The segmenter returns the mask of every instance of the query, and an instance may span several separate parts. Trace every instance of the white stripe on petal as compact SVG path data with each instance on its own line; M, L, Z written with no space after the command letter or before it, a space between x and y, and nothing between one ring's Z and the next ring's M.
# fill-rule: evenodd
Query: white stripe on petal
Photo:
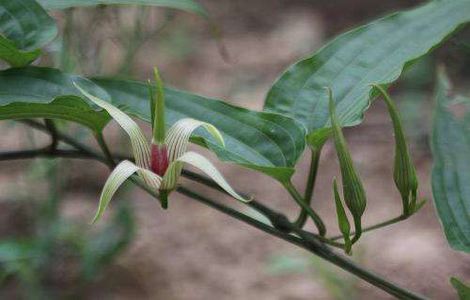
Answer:
M225 146L223 138L221 134L216 127L208 123L189 118L185 118L178 121L169 129L165 140L165 144L167 144L170 162L174 161L183 155L186 151L190 136L196 129L202 126L210 133L221 146Z
M79 86L78 84L74 82L75 87L85 96L94 103L100 107L106 110L111 116L124 130L128 134L130 138L134 156L138 166L149 170L150 162L150 150L149 145L145 137L140 128L135 121L126 114L116 107L108 102L107 102L92 95Z
M236 199L243 202L248 202L252 199L245 199L237 193L232 188L212 163L203 156L197 153L189 151L185 153L169 166L168 170L163 179L161 188L171 190L176 187L176 182L180 174L183 163L187 163L192 165L202 171L212 179L222 188L229 194Z
M157 190L159 189L161 184L162 178L155 174L145 169L139 167L133 163L126 160L118 164L108 178L104 186L101 194L97 211L93 219L92 223L94 223L100 219L112 198L120 186L130 177L137 172L144 174L147 178L146 182L149 181L151 187Z

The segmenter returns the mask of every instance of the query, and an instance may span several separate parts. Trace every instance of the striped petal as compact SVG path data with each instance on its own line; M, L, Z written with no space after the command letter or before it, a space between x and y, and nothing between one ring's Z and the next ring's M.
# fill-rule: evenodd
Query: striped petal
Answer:
M207 132L211 134L220 145L224 147L225 145L223 138L221 134L216 127L208 123L189 118L185 118L178 121L170 128L166 137L165 142L168 148L169 161L171 162L176 160L180 157L186 152L189 141L190 136L195 130L201 126L207 130Z
M248 202L252 199L245 199L233 190L233 189L224 178L211 162L201 155L197 153L189 151L185 153L172 163L170 165L168 169L163 178L161 189L164 190L173 190L176 186L178 179L184 163L188 163L201 170L218 184L222 188L229 194L236 199L243 202Z
M153 189L158 190L160 187L162 180L162 178L148 170L140 168L140 167L129 161L125 160L119 164L113 171L108 178L104 186L101 194L97 211L92 221L93 224L100 219L112 198L120 186L130 177L135 173L140 171L145 174L149 181L150 185Z
M79 86L75 81L74 84L79 91L85 96L94 103L108 112L111 116L124 130L128 134L130 138L134 156L137 165L142 168L149 169L150 165L150 150L148 142L145 137L140 128L135 121L126 114L116 107L108 102L101 99L97 97L92 95Z

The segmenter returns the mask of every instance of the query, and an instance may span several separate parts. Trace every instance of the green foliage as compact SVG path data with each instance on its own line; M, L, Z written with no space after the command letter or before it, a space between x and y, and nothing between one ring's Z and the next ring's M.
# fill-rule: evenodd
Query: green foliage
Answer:
M238 164L264 173L277 179L282 182L288 181L293 174L295 165L305 147L305 130L300 124L289 118L278 114L257 112L231 105L219 100L210 99L178 90L167 88L165 92L167 117L167 126L171 125L180 119L188 117L211 123L221 132L226 145L222 147L206 132L196 132L192 137L192 141L205 146L216 153L221 160ZM147 122L151 122L151 114L149 108L149 95L147 85L141 82L112 79L93 79L95 83L108 92L113 104L121 108L126 112Z
M329 127L328 100L323 87L330 86L335 96L338 118L342 126L354 126L362 121L364 111L369 107L371 96L375 96L371 84L387 85L398 79L403 69L438 45L462 24L470 21L470 0L456 0L452 1L433 1L420 7L404 12L395 13L364 26L359 27L341 35L311 56L289 67L273 86L268 94L265 105L265 110L285 114L293 117L307 127L309 134L308 141L313 147L323 143L331 132L327 128Z
M435 205L449 244L456 250L470 252L470 184L470 114L469 110L470 100L465 98L466 110L466 115L459 118L451 112L450 107L454 98L450 97L450 82L442 71L439 75L436 91L436 105L435 109L432 139L432 148L434 163L432 173L432 186Z
M454 277L453 276L450 280L451 283L454 288L457 292L460 300L469 300L470 298L470 287L461 282L460 280Z
M191 0L37 0L45 9L52 10L61 10L73 7L83 7L101 5L141 5L158 6L182 10L198 14L204 17L208 17L207 11L204 8L204 7L195 1Z
M0 71L0 120L13 119L23 119L40 118L59 119L76 122L88 127L95 132L101 132L110 119L107 113L96 110L78 96L82 96L79 92L73 85L73 80L86 80L75 75L66 74L54 69L31 67L20 69L9 69L4 71ZM88 81L88 86L98 94L106 95L106 93Z
M57 28L55 22L35 0L0 0L0 58L8 62L11 66L16 67L24 66L29 64L37 58L41 53L40 48L53 40L57 34Z

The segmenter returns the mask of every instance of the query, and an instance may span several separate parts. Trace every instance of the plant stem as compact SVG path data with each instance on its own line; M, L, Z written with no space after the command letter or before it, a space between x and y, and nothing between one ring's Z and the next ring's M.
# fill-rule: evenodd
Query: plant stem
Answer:
M395 296L400 299L420 300L425 298L412 292L398 286L367 270L357 265L353 262L335 253L323 243L319 239L316 235L304 231L294 224L290 223L286 216L267 207L258 202L252 201L250 205L268 215L274 227L267 225L239 212L234 209L221 204L194 192L184 187L179 187L177 191L202 203L244 222L269 234L275 236L295 245L299 246L320 257L357 276L388 293ZM13 152L0 154L0 161L9 159L30 158L43 156L56 157L63 155L73 157L93 159L105 164L110 168L113 168L108 160L75 140L63 134L57 133L58 139L69 144L79 146L74 150L59 150L57 149L53 152L48 151L48 148L35 150ZM286 187L301 207L307 206L306 211L311 215L312 211L310 207L306 205L300 195L291 183L287 183ZM157 193L144 184L140 177L133 175L131 180L154 197L158 197ZM41 124L30 120L27 124L34 127L47 132L47 128ZM371 226L378 228L386 225L378 225ZM293 232L300 237L297 237L287 232ZM391 220L383 223L393 224Z
M50 119L45 119L44 122L45 122L45 126L49 132L49 134L51 138L51 143L49 147L50 150L52 151L56 149L58 145L57 129L56 128L54 121Z
M116 166L115 162L109 148L106 143L102 133L101 132L95 134L95 138L101 149L104 155L110 166Z
M319 236L324 236L326 233L326 228L322 220L310 207L304 200L297 190L296 189L291 182L288 182L284 184L284 188L285 187L292 197L303 210L311 217L315 224L319 232Z
M304 199L309 206L311 204L315 183L317 175L320 157L321 152L321 148L317 149L311 149L311 159L309 173L306 187L304 195ZM298 217L295 222L295 223L299 228L303 228L307 220L308 212L302 209Z
M369 231L371 231L388 226L399 222L407 219L408 217L404 215L401 215L399 216L386 221L370 226L366 227L362 229L362 233ZM343 238L342 234L328 238L331 240L337 240ZM351 232L350 234L351 236L355 235L355 232Z
M316 255L357 276L392 295L402 299L418 300L425 299L424 297L413 293L396 285L369 271L362 268L351 261L335 253L328 248L313 237L302 233L303 231L299 229L294 229L295 225L291 225L293 230L298 232L302 239L297 238L289 234L287 234L263 223L249 217L233 209L223 205L185 188L181 186L177 191L183 194L202 203L222 212L261 230L269 234L277 237L303 248Z

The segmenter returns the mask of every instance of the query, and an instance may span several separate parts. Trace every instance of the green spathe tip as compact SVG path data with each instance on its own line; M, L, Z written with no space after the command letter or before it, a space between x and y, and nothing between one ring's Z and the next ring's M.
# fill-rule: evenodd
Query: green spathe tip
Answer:
M163 85L158 69L155 66L154 71L154 75L156 86L156 92L155 96L150 99L155 102L153 116L154 116L153 123L153 141L157 144L163 144L165 139L166 132L165 131L165 99Z

